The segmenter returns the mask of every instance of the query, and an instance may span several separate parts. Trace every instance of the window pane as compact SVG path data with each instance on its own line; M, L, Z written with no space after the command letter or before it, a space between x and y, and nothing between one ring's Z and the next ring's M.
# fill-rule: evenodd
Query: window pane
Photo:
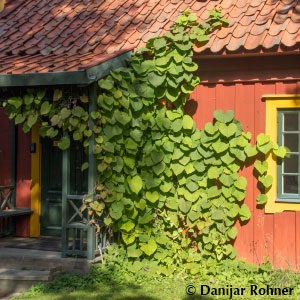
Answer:
M283 178L283 193L288 194L298 194L298 177L296 176L292 176L284 175Z
M284 146L287 146L290 150L292 152L298 152L298 134L284 134Z
M284 167L284 173L298 173L298 155L291 155L290 158L285 158L283 163Z
M298 114L296 113L285 113L284 116L284 130L287 131L294 131L298 130Z

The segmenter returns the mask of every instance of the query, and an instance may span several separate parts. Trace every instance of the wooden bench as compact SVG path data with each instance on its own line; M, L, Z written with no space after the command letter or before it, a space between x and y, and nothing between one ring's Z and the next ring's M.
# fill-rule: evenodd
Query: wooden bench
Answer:
M12 201L12 197L15 189L15 186L9 185L11 186L0 186L0 236L13 233L14 229L13 222L12 222L14 218L21 216L29 215L33 213L32 209L27 208L15 207L14 201ZM7 191L7 193L4 192Z
M9 209L0 211L0 218L3 217L14 217L18 216L29 215L33 213L33 211L28 208L15 208L13 209Z

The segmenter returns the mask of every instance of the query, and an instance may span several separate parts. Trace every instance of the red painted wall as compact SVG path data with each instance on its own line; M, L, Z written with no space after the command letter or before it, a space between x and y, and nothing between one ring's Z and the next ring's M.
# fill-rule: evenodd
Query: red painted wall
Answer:
M30 208L31 206L31 190L30 192L31 184L31 156L30 151L31 137L31 133L24 134L21 126L18 126L18 130L17 151L17 167L16 206ZM17 217L16 228L16 236L30 236L30 222L29 224L30 216Z
M8 118L5 114L2 108L0 108L0 137L1 141L0 146L0 186L6 185L10 185L11 181L11 145L10 138L11 134L10 127L10 122Z
M203 128L205 124L213 119L213 113L215 109L233 110L237 119L241 122L245 131L253 132L252 143L258 134L265 131L265 103L261 101L262 94L300 94L300 71L294 72L290 70L289 77L280 79L281 70L270 72L273 78L278 76L277 80L266 78L261 70L256 72L257 78L253 80L252 75L244 68L239 70L237 61L232 70L229 66L228 61L223 62L219 60L210 64L210 71L204 69L203 74L208 74L206 82L197 86L186 106L186 111L193 116L198 128ZM235 244L239 258L245 257L248 262L257 264L263 261L263 256L269 256L275 268L285 268L290 267L296 270L296 266L300 267L300 212L290 211L273 214L265 214L263 209L256 208L256 197L259 193L256 180L252 175L253 167L249 167L241 171L241 175L246 176L248 183L245 202L250 208L252 215L251 219L245 226L236 225L239 232ZM199 61L199 66L205 66L204 61ZM199 71L200 78L206 79ZM262 73L263 80L259 78ZM225 66L227 74L225 74Z
M16 190L16 206L30 208L31 202L30 192L31 176L31 162L30 149L31 135L23 133L22 129L19 125L17 131L17 167ZM0 135L1 139L0 150L0 185L7 185L11 184L11 126L10 121L2 109L0 109ZM16 235L21 236L29 236L29 217L27 216L16 218Z

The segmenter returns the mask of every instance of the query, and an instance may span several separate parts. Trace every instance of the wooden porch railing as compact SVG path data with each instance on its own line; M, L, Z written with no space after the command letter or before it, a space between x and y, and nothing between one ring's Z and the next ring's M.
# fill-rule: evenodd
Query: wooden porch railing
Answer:
M96 233L95 228L89 224L89 219L87 214L84 214L80 211L80 207L82 203L83 195L70 195L68 194L63 204L64 209L66 212L66 222L63 222L64 239L62 239L62 253L63 257L70 255L77 255L92 258L98 253L97 244L98 246L98 241Z
M2 236L10 234L15 231L14 230L14 224L12 216L10 216L8 212L14 209L15 208L14 197L12 197L15 191L15 186L11 185L9 186L0 186L0 236Z
M22 208L16 207L15 198L15 187L14 185L11 185L7 186L0 186L0 236L8 235L10 234L14 234L15 232L15 218L19 216L28 215L29 215L33 212L28 208Z

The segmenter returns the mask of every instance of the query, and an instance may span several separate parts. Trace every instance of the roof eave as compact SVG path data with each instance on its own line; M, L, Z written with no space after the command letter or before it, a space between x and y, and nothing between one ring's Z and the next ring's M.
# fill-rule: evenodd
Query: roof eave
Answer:
M130 50L118 56L114 57L99 64L91 67L84 70L72 71L50 72L33 73L19 74L0 74L0 87L29 86L43 86L60 85L64 85L89 84L102 78L108 75L110 71L119 67L126 66L126 61L131 58L132 50Z

